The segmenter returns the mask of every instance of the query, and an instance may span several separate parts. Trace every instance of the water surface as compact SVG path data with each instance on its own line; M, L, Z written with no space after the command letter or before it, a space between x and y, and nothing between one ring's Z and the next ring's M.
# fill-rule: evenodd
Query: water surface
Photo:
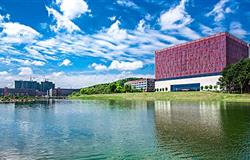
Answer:
M58 159L62 160L71 159L250 159L250 103L242 103L209 102L161 101L95 101L91 100L77 101L59 100L61 101L48 101L26 104L0 104L0 159Z

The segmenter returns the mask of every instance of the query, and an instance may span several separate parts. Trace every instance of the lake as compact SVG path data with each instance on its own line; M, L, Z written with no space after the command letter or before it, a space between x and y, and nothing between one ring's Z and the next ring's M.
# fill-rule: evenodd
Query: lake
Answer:
M58 159L62 160L71 159L165 159L250 159L250 103L205 102L199 101L195 102L181 101L119 101L111 100L107 101L89 100L51 100L33 103L23 104L0 104L0 159L11 159L15 160L24 159Z

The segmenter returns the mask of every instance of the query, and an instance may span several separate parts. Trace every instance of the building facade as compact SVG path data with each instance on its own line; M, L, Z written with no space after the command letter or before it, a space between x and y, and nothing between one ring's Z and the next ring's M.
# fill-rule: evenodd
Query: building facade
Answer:
M175 91L192 90L199 91L202 86L211 86L213 87L217 85L218 80L221 76L221 72L226 66L230 64L235 63L240 60L249 56L248 44L241 40L227 33L220 33L215 35L171 47L164 49L155 51L155 76L156 80L155 85L156 91Z
M27 89L36 90L40 90L40 84L36 81L24 81L18 80L20 81L15 81L15 89Z
M47 81L43 81L45 82L41 82L40 89L41 87L40 91L45 92L47 92L52 89L52 90L55 89L55 84L51 82Z
M133 89L142 90L145 92L153 92L155 89L155 80L153 79L148 78L144 78L142 79L131 81L126 82L125 85L131 85L131 86Z
M22 90L35 90L43 92L47 92L51 89L55 89L55 84L52 82L46 81L46 80L40 83L36 81L25 81L17 80L19 81L15 81L15 89Z
M53 89L52 92L52 96L66 96L70 95L74 92L78 92L81 90L79 89L70 89L56 88L57 89Z

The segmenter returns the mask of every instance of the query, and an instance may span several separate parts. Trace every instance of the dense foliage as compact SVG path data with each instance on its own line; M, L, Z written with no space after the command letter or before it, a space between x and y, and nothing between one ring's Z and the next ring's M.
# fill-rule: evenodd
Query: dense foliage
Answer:
M129 85L125 85L125 83L129 81L134 80L141 79L139 78L126 78L128 79L124 79L109 83L104 84L100 84L89 87L83 88L78 92L73 93L73 95L78 96L76 95L87 94L105 94L118 93L135 92L141 92L141 90L139 90L131 89L133 88Z
M219 84L223 90L232 93L232 92L239 93L250 92L250 58L239 61L238 63L237 63L230 65L224 69L222 73L222 77L219 80Z

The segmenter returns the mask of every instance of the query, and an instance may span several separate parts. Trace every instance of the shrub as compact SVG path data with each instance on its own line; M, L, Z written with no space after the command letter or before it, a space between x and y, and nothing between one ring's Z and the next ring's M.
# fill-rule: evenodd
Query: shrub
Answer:
M205 88L207 91L209 87L206 85Z
M203 90L204 88L204 86L201 86L200 89Z
M211 85L209 85L209 89L212 90L213 88L213 86Z
M215 84L214 89L217 90L218 88L217 84L216 86Z

